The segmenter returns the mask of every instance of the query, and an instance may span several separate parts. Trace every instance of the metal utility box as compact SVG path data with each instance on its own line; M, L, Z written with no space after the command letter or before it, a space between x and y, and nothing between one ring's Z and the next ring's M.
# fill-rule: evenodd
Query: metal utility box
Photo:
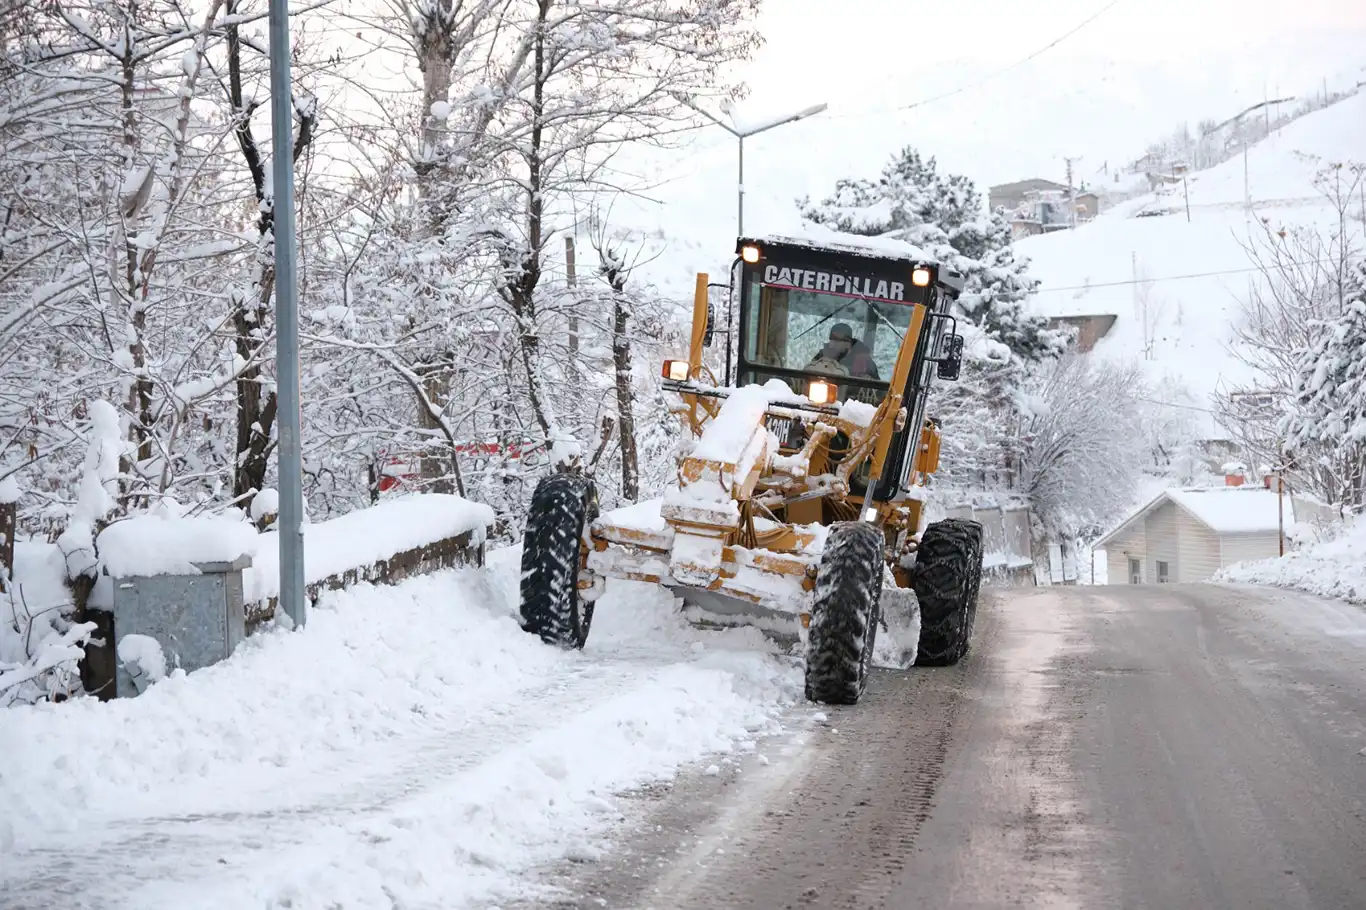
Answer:
M191 672L225 659L245 637L245 615L243 601L243 570L251 565L250 555L244 555L232 562L209 562L192 564L203 574L142 576L113 579L113 619L115 646L128 634L148 635L159 643L165 657L167 673L176 668ZM146 688L147 681L130 673L121 661L117 661L115 697L132 697Z

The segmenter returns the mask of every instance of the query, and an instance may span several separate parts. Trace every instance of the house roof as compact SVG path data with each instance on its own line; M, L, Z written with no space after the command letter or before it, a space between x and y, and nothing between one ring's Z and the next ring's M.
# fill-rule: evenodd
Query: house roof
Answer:
M1210 489L1168 489L1124 520L1121 524L1098 540L1092 547L1100 549L1136 522L1169 501L1219 536L1276 533L1280 522L1278 496L1276 492L1259 488L1237 487L1221 487ZM1284 503L1284 523L1288 527L1294 522L1294 499L1287 494Z
M1030 190L1047 189L1066 189L1066 186L1043 178L1032 178L1028 179L989 187L989 195L1002 195L1018 193Z

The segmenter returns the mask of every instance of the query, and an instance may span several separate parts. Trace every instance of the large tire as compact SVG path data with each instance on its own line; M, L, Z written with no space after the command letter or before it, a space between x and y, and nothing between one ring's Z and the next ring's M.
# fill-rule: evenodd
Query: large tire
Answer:
M546 643L569 649L583 648L588 635L593 615L593 603L583 601L577 589L584 532L598 514L596 489L591 480L575 475L555 474L544 477L535 488L528 516L521 561L521 617L523 630L539 636Z
M806 652L805 691L808 701L849 706L858 702L866 686L880 615L880 601L884 570L884 533L879 527L862 522L841 522L830 526L818 571Z
M967 638L969 647L971 643L978 603L983 570L983 544L981 528L979 524L972 535L974 545L970 560L971 578L968 599L968 634Z
M982 560L981 524L971 520L951 519L929 524L918 546L912 583L920 604L922 625L916 664L923 666L947 666L955 664L967 654L974 623Z

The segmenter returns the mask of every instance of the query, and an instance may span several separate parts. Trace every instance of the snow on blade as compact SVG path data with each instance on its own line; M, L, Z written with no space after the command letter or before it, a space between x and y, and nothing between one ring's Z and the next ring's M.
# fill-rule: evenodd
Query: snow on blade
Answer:
M708 422L701 437L690 453L691 457L721 466L721 471L711 470L689 483L671 488L665 493L664 506L667 514L687 517L681 513L697 507L717 515L737 516L738 512L730 490L734 483L742 482L770 450L777 451L776 441L764 426L764 414L775 397L791 396L791 389L780 380L774 379L763 386L751 385L736 389L726 398L715 418Z
M394 586L329 592L303 632L268 631L250 639L227 661L187 676L174 670L137 698L17 707L1 712L0 814L0 888L9 896L60 892L74 906L97 894L101 903L145 908L383 907L481 907L534 894L532 871L569 855L592 858L617 819L616 793L676 774L682 764L705 759L725 768L739 745L778 728L779 713L800 697L800 673L753 629L700 633L685 624L668 594L651 586L613 585L598 604L593 639L586 652L563 652L521 631L514 616L518 552L492 553L488 569L443 572ZM112 868L99 858L131 836L136 844Z
M878 406L854 400L848 400L842 404L838 415L839 419L860 427L869 427L877 413Z

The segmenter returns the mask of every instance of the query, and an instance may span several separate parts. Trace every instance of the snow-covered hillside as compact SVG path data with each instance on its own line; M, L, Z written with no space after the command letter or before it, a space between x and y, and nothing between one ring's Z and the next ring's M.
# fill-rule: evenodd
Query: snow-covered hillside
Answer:
M1249 370L1230 353L1232 329L1250 284L1258 278L1245 247L1260 218L1274 227L1335 221L1337 216L1311 185L1316 171L1328 163L1366 162L1366 92L1294 122L1248 151L1246 165L1253 210L1251 224L1244 205L1244 162L1241 156L1189 178L1190 218L1187 222L1184 191L1179 183L1162 193L1128 201L1080 228L1020 240L1017 249L1032 260L1031 273L1043 283L1031 304L1035 312L1050 316L1114 315L1117 319L1108 335L1095 348L1101 355L1143 360L1153 382L1170 377L1187 388L1196 407L1207 407L1209 395L1228 383L1252 380ZM1136 217L1139 212L1164 211L1156 217Z

